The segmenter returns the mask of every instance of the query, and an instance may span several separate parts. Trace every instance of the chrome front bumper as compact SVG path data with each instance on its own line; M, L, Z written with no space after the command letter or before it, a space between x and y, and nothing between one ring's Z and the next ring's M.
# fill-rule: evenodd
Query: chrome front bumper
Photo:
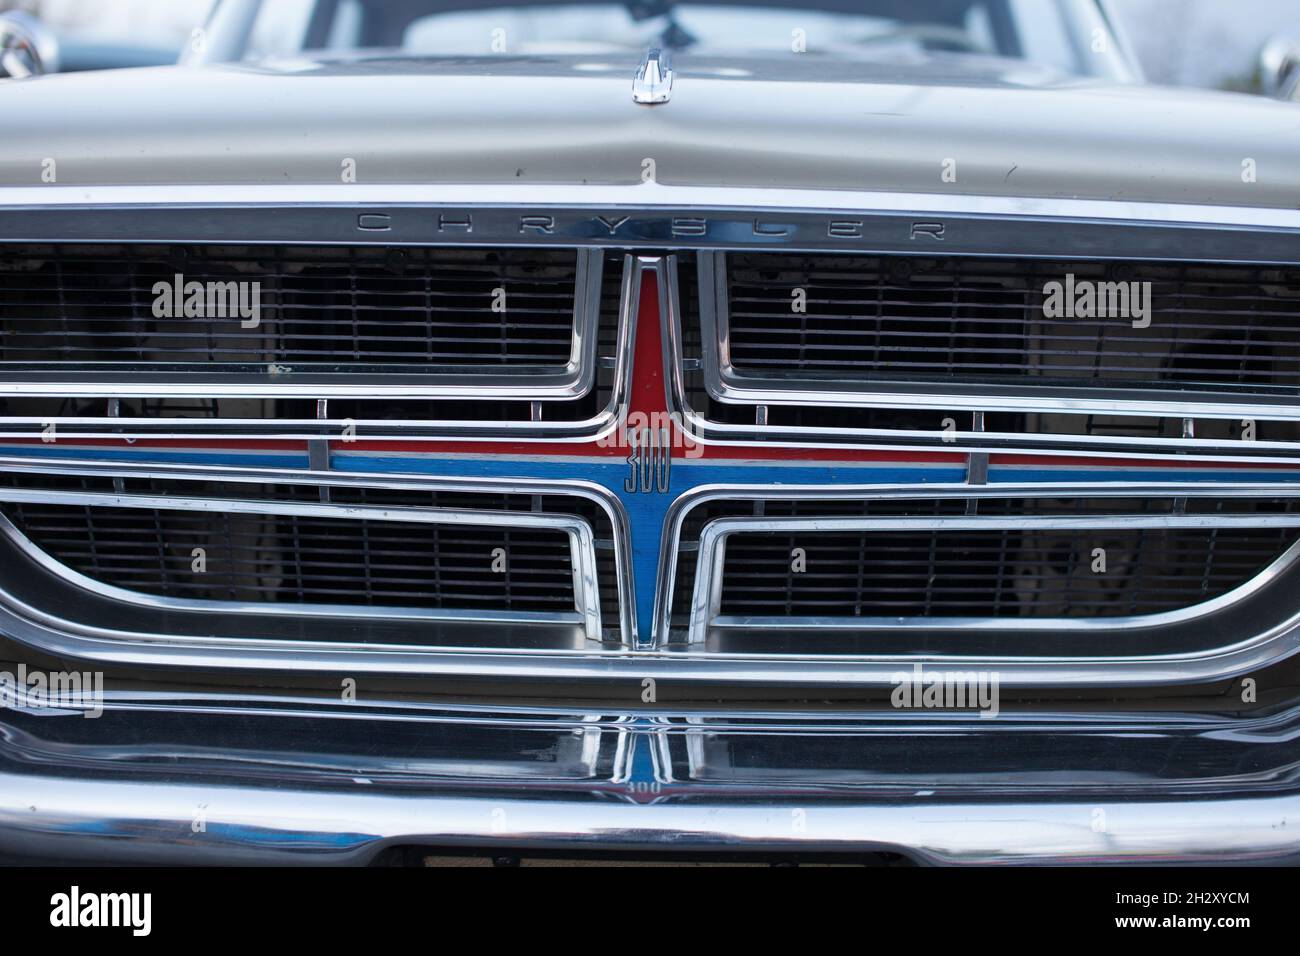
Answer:
M1008 717L989 722L879 718L580 717L543 713L430 710L407 707L309 706L268 701L239 708L217 701L151 699L113 705L98 722L73 714L0 711L0 855L129 863L240 864L361 864L392 846L569 851L898 853L925 864L1300 863L1300 710L1252 720L1188 716L1131 719Z

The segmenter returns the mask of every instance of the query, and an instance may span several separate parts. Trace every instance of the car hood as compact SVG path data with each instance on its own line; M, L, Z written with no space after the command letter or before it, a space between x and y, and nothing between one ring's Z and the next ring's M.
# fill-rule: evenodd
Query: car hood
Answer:
M830 190L840 189L1222 204L1295 209L1300 197L1300 108L1242 95L1104 83L1057 75L1024 63L972 56L911 54L884 58L679 53L672 101L649 107L632 102L633 55L620 51L577 55L305 60L255 66L169 67L0 81L0 111L7 133L0 142L0 185L40 185L44 158L57 161L58 184L338 184L344 160L355 160L357 182L374 184L636 184L651 159L659 184Z

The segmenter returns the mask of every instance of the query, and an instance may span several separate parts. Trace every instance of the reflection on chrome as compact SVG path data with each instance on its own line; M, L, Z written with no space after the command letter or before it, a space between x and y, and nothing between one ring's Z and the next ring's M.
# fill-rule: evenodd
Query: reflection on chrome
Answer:
M132 727L131 743L108 744L114 733L91 736L79 718L6 714L0 725L0 849L15 854L194 862L364 862L393 845L547 846L566 849L886 851L923 863L1284 861L1300 859L1300 846L1284 824L1300 810L1300 799L1290 794L1300 762L1300 709L1249 719L1199 714L1120 715L1003 714L993 732L971 715L899 713L735 716L600 714L441 708L411 704L364 705L265 697L184 696L113 694L101 723L109 730ZM202 833L190 827L198 806L205 807ZM1091 824L1099 807L1109 821L1101 833Z

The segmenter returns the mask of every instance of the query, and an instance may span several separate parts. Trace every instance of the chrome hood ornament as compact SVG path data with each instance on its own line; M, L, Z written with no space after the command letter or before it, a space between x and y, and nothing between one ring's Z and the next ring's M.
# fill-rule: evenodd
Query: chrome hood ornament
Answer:
M671 68L668 52L661 49L650 49L639 65L634 77L633 92L634 102L649 105L665 103L671 98L674 74Z

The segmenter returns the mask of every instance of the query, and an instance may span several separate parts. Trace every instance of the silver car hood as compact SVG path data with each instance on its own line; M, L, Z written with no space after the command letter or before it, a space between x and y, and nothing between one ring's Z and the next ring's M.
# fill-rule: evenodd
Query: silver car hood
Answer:
M1300 197L1300 107L1234 94L1110 84L1055 75L1023 63L967 56L911 55L888 60L836 57L678 54L674 93L669 103L642 107L631 100L633 59L622 51L568 56L298 61L259 66L171 67L0 81L0 186L40 185L43 159L56 159L59 184L338 184L344 159L356 160L357 182L373 184L636 184L649 158L661 185L833 189L1220 204L1296 209ZM1253 159L1257 182L1242 176L1245 161Z

